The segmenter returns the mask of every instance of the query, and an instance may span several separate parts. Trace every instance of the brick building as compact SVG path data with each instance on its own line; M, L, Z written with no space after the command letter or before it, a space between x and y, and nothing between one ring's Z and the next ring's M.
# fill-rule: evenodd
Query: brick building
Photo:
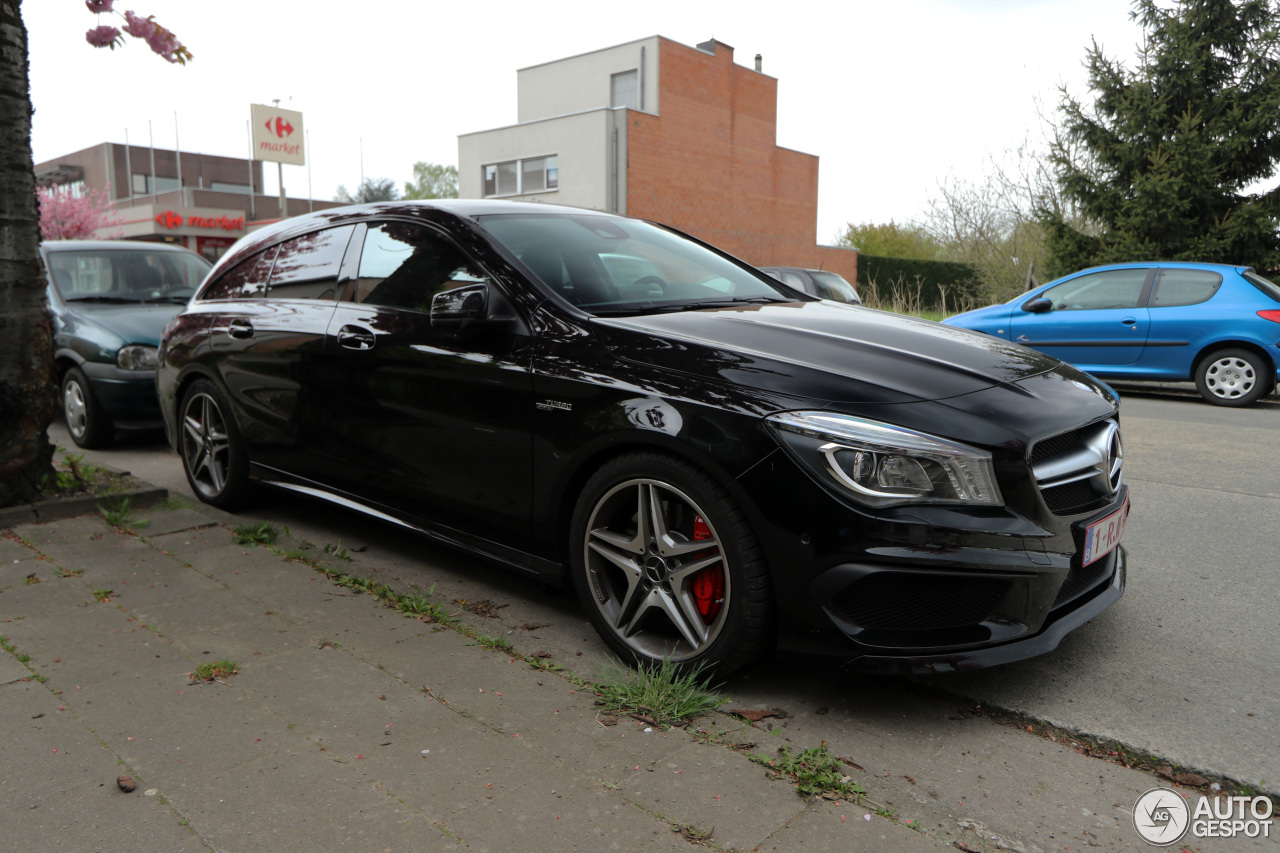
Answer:
M517 71L518 124L459 136L459 195L465 198L500 197L594 208L662 222L686 231L757 266L793 266L828 269L856 281L857 251L817 245L818 157L777 146L777 79L761 73L759 56L754 69L735 64L732 47L712 39L693 48L656 36Z
M67 186L78 192L106 190L121 224L102 230L101 236L118 236L125 239L169 242L182 245L214 261L241 236L259 226L279 220L281 212L279 196L263 194L263 165L261 161L139 146L104 143L35 165L36 182L40 187ZM338 205L332 202L287 197L285 210L292 216Z

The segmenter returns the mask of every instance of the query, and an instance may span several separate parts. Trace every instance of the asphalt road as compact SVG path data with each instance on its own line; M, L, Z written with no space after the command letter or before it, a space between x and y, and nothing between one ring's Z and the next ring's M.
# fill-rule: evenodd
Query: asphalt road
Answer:
M1121 387L1126 480L1132 489L1133 511L1125 538L1131 564L1127 594L1117 605L1068 637L1057 651L1034 660L980 672L905 681L802 672L775 662L761 665L727 685L736 701L755 707L806 709L811 713L794 725L832 745L857 744L862 755L884 750L885 759L913 743L921 765L945 725L921 710L920 687L1027 714L1079 733L1109 737L1189 768L1220 775L1273 792L1280 790L1280 667L1280 596L1276 596L1276 531L1280 514L1280 400L1273 396L1255 409L1234 410L1208 406L1181 387L1156 391ZM396 556L401 580L420 583L424 571L443 571L456 597L515 603L532 597L562 615L557 626L546 631L573 654L605 654L570 595L556 596L496 568L357 515L288 494L271 494L249 517L271 519L324 542L373 547ZM157 434L127 436L110 449L85 455L190 498L178 459ZM73 447L61 424L54 424L50 437L60 446ZM1028 756L1044 742L1027 735ZM966 703L957 698L950 712Z

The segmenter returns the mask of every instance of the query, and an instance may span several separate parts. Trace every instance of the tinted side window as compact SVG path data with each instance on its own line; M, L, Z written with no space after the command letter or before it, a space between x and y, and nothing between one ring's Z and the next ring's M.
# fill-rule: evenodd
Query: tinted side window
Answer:
M1207 301L1222 284L1222 276L1214 272L1199 270L1167 269L1161 271L1149 303L1151 307L1169 307L1195 304Z
M269 293L272 298L295 299L335 299L339 271L354 225L349 225L310 233L288 241L280 245L270 280Z
M803 292L809 292L804 280L799 274L783 271L776 271L770 274L793 289Z
M436 293L469 284L489 282L488 274L451 242L427 228L407 223L371 223L365 235L353 300L366 304L429 312L432 298Z
M232 299L260 298L265 295L268 280L276 254L276 247L272 247L241 263L211 283L199 295L199 301L208 301Z
M1148 269L1125 269L1105 271L1081 276L1045 291L1040 297L1052 300L1054 310L1119 309L1137 307Z

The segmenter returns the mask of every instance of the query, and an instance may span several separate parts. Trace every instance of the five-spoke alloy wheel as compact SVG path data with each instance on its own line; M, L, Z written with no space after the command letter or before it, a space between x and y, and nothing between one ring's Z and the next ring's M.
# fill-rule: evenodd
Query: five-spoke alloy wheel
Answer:
M689 664L706 663L724 673L747 663L768 649L771 600L766 571L753 531L733 501L708 475L680 460L656 454L634 454L613 459L588 482L574 517L573 533L575 578L581 599L598 631L615 652L631 663L650 664L666 659Z
M198 380L187 390L180 408L179 445L186 475L192 488L203 501L224 509L232 509L242 503L248 488L247 462L239 432L220 391L209 380Z

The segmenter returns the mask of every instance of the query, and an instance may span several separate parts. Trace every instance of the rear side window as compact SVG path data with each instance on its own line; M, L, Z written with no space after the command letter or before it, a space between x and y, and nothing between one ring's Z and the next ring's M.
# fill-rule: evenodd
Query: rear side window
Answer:
M1222 276L1215 272L1200 270L1178 269L1163 269L1159 275L1149 303L1150 307L1169 307L1190 305L1207 301L1221 286Z
M261 298L265 295L267 284L278 247L271 247L236 266L204 289L199 296L199 301L213 301L233 299Z
M355 225L349 225L310 233L288 241L280 245L271 274L268 291L272 299L309 299L334 300L337 296L337 284L342 260Z
M417 225L398 223L369 224L361 252L358 279L353 296L354 301L367 304L429 313L432 299L436 293L465 285L489 282L487 274L457 246L432 230Z
M799 274L779 270L770 272L771 275L790 287L801 292L807 292L804 279Z

